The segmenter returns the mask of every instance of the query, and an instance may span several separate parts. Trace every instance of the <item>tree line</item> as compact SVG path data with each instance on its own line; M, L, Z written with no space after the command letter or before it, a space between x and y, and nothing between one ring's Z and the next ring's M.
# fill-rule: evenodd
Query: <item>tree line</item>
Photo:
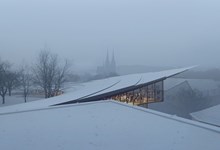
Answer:
M41 88L44 94L44 97L47 98L52 97L58 95L58 94L61 90L62 85L65 83L70 67L70 63L66 60L61 62L61 60L58 56L57 54L52 53L45 47L39 54L36 59L35 63L31 65L24 64L19 67L19 69L15 70L12 69L12 64L7 61L4 61L0 60L0 95L2 98L2 104L5 104L5 98L7 93L10 97L11 96L12 90L17 88L22 89L22 94L24 98L24 101L27 102L27 97L29 96L30 92L30 88L33 86L37 86Z

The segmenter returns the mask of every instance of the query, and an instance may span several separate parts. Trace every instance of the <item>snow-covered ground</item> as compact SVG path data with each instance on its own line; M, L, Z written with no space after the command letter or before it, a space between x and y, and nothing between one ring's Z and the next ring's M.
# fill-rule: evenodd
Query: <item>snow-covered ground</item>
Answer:
M20 104L25 102L24 99L24 97L22 95L18 94L12 94L12 96L8 96L8 94L5 98L5 104L2 104L1 99L0 97L0 107L7 106L15 105L16 104ZM30 96L27 98L27 102L30 102L38 100L43 99L43 96Z
M0 115L0 133L1 137L0 144L0 148L4 150L12 150L16 149L25 150L59 150L63 149L68 150L72 149L81 150L144 150L148 149L153 150L167 149L180 150L205 150L210 149L215 150L219 150L220 144L220 128L218 128L193 121L191 121L168 115L154 111L112 101L101 101L97 102L61 106L52 108L4 115Z

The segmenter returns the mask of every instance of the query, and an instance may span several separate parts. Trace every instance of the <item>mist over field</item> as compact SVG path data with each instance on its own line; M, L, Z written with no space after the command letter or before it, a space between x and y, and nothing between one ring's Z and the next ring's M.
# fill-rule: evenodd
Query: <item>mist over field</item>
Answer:
M220 61L219 57L220 51L220 10L219 8L220 2L216 0L166 0L168 1L160 0L109 0L105 1L99 0L76 0L72 1L68 0L37 0L1 0L0 5L0 55L1 59L9 61L19 65L24 59L27 62L33 62L39 52L43 48L46 43L53 53L57 53L60 57L69 59L74 62L75 67L80 69L84 68L87 69L95 67L102 64L106 56L107 48L110 54L114 51L117 65L137 65L175 67L197 65L204 67L220 67Z

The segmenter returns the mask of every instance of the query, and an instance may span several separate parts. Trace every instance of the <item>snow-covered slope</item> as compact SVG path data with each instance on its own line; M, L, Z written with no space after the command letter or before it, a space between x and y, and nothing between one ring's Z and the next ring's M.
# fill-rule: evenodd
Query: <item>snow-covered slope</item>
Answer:
M214 106L203 110L197 112L191 113L192 118L195 120L209 124L210 124L220 127L220 105L216 105L218 106Z
M138 150L144 150L148 149L153 150L167 149L184 150L205 150L210 149L215 150L219 150L220 144L220 129L216 127L205 125L201 123L187 120L150 110L144 109L139 107L131 106L113 101L100 101L98 102L86 103L58 106L48 109L39 110L9 114L0 115L0 133L1 137L0 144L0 148L4 150L12 150L16 149L25 150L58 150L62 149L69 150Z

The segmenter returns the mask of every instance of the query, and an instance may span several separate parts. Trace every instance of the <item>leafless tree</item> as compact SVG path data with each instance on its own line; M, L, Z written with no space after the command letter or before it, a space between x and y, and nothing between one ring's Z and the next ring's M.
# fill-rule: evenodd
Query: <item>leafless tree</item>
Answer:
M9 81L8 74L8 70L10 67L9 63L5 62L0 62L0 94L2 98L2 104L5 104L5 96L8 90L7 85L8 79Z
M20 85L22 88L23 93L24 101L27 102L27 98L30 93L30 88L32 84L32 75L31 75L29 67L26 65L24 66L22 66L20 71L19 76L20 77L19 80Z
M60 91L61 87L66 81L66 76L68 72L70 65L67 60L66 60L64 65L62 66L58 66L56 71L55 82L54 81L55 85L54 91L55 93L53 94L58 95L59 91Z
M40 53L38 57L37 61L34 67L33 66L34 82L38 85L43 89L45 94L45 98L48 98L54 96L57 91L59 91L61 86L65 80L65 77L69 67L68 63L66 62L64 66L60 66L58 57L56 54L52 54L46 46Z
M8 93L10 97L12 93L12 89L13 89L19 86L18 75L19 77L18 72L14 71L8 70L7 75L7 80L6 85L8 89Z

